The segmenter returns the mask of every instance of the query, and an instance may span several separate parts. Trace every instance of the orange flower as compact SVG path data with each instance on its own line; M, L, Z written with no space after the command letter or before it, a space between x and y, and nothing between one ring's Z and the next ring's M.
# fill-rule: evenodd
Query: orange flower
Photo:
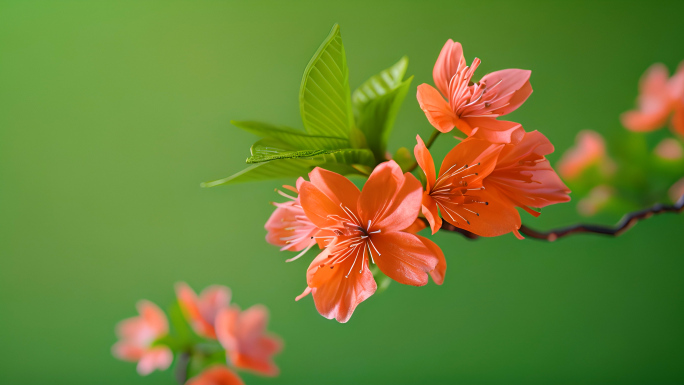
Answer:
M422 200L422 211L430 224L433 234L439 230L442 224L442 217L451 224L482 236L496 236L515 231L521 226L520 218L515 208L494 191L484 190L483 180L495 169L498 156L504 145L490 143L476 138L469 138L460 143L449 152L442 163L438 176L435 171L434 160L419 135L414 153L418 163L424 172L427 180Z
M197 334L204 337L215 339L216 335L214 325L216 316L220 310L227 307L230 301L231 295L230 289L224 286L216 285L210 286L203 290L199 297L196 294L185 282L179 282L175 287L178 300L181 308L185 316Z
M626 112L621 117L623 125L630 130L640 132L652 131L664 126L669 116L674 113L671 123L672 130L680 135L684 135L684 62L682 62L674 76L668 79L668 70L663 64L657 63L648 68L642 77L639 84L639 95L637 99L638 109Z
M524 133L521 125L513 122L496 120L497 117L508 114L522 105L532 92L529 80L531 74L530 70L508 69L494 72L484 76L479 82L472 84L471 79L481 60L476 58L470 67L466 66L461 44L450 39L442 49L433 70L433 77L436 89L427 84L418 85L417 98L430 123L438 130L444 133L449 132L455 127L469 136L476 134L493 143L508 143L518 141Z
M317 242L313 238L319 230L306 216L301 206L299 197L294 197L281 191L277 191L283 196L291 200L284 203L273 203L277 207L265 225L265 227L268 232L266 238L267 242L277 246L281 246L281 250L302 251L296 256L286 261L289 262L297 259L306 253ZM299 189L290 186L282 186L297 194ZM296 185L299 186L305 179L299 178Z
M263 305L256 305L242 312L234 306L220 310L216 320L216 330L219 342L227 351L228 359L235 367L254 371L267 376L275 376L280 372L271 357L282 350L282 341L276 336L265 333L268 320L268 311Z
M225 366L220 365L216 365L206 369L200 374L186 382L186 385L244 385L244 383L239 376Z
M395 161L388 161L377 166L372 173L361 191L348 179L338 174L319 168L310 173L310 182L303 182L299 189L302 206L307 216L321 231L317 237L325 240L326 249L315 258L308 269L307 278L308 287L298 299L311 292L318 311L324 317L342 322L348 321L357 305L373 294L377 287L369 267L369 261L375 263L383 273L400 283L418 286L426 285L429 273L437 284L442 284L447 264L440 249L429 240L405 231L416 221L421 203L422 187L416 178L409 173L403 174Z
M148 375L156 369L163 370L167 369L173 361L173 354L167 346L152 346L156 340L168 334L168 321L162 310L151 302L142 299L137 305L139 316L126 319L117 324L116 330L119 340L112 348L113 355L119 359L138 363L137 370L140 375Z
M484 180L484 188L488 191L494 191L513 205L521 208L535 216L539 216L540 212L530 209L530 207L541 208L553 204L566 202L570 200L568 187L564 184L545 157L554 151L554 147L544 135L537 131L526 132L520 143L505 145L498 157L496 167Z
M607 156L605 143L601 135L595 131L587 130L582 130L577 134L575 146L567 150L562 156L558 164L558 168L561 175L569 180L577 179L583 172L596 164L604 175L609 175L614 171L615 165L613 161Z
M541 208L554 203L569 201L569 191L544 157L553 151L553 146L541 133L534 131L524 134L520 142L513 144L493 144L477 138L466 139L451 150L442 163L438 178L436 174L432 156L418 135L414 152L417 160L426 175L427 185L424 193L422 211L430 223L433 233L437 232L441 226L443 218L453 225L483 236L496 236L511 232L522 239L518 231L521 225L521 219L515 207L522 208L536 216L540 214L529 207Z

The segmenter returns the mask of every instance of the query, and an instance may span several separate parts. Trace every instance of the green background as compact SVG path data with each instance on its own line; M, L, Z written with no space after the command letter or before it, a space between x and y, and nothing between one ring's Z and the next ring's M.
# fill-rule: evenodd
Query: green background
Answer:
M673 70L684 57L684 2L459 2L455 1L255 2L133 1L3 1L0 5L0 378L2 384L172 384L171 370L139 378L133 365L115 360L110 354L116 321L135 314L135 301L145 297L165 307L174 300L173 283L184 279L196 289L216 283L232 287L234 302L244 307L261 302L271 309L270 329L283 337L287 348L275 359L283 372L277 380L242 374L248 384L684 384L684 300L683 217L664 215L642 223L619 239L580 235L550 243L504 237L468 241L453 233L433 237L446 253L449 267L445 285L416 288L396 284L360 305L348 325L319 317L310 298L295 303L293 298L304 289L307 260L284 264L285 255L265 242L263 226L279 196L272 191L284 181L201 189L198 184L240 171L254 137L229 125L229 119L252 119L301 127L297 99L301 75L308 61L335 21L341 25L353 87L406 54L410 59L408 74L417 76L398 119L389 147L413 146L416 132L426 137L431 130L414 97L417 84L431 81L432 65L448 37L462 42L469 62L475 55L483 60L478 75L504 68L531 68L534 94L511 118L546 134L559 150L548 158L555 162L580 129L595 129L613 140L624 133L617 116L633 106L639 76L652 62L661 61ZM572 203L546 209L540 218L523 217L526 224L543 229L581 221ZM435 146L442 155L453 142L442 137ZM618 217L597 218L611 223Z

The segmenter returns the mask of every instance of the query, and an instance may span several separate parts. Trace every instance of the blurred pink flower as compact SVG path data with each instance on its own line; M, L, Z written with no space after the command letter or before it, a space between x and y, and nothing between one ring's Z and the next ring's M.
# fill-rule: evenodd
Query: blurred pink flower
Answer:
M594 131L588 130L582 130L577 134L575 146L567 150L562 156L557 166L559 172L563 177L571 180L577 178L586 170L594 165L598 165L601 170L606 174L611 174L614 170L615 166L613 161L607 155L604 140L600 134Z
M655 154L660 157L664 159L671 160L676 160L681 159L684 155L684 150L680 142L673 138L666 138L659 143L654 150Z
M604 185L600 185L593 188L586 197L578 202L577 209L580 214L584 216L593 216L606 204L615 193L614 189L610 186Z
M673 202L677 202L684 194L684 177L673 184L670 188L668 192L670 198Z
M137 370L140 375L147 375L156 369L163 370L167 369L173 361L173 354L167 346L152 346L154 341L168 334L168 322L166 316L162 310L150 301L140 300L137 305L139 316L126 319L117 324L116 331L119 340L112 348L113 355L119 359L132 362L138 362Z
M268 243L278 246L282 246L280 250L302 251L296 256L287 260L289 262L298 259L317 243L313 238L319 230L307 217L302 208L299 197L295 197L281 191L278 191L281 195L291 200L284 203L273 203L277 207L265 225L265 227L268 232L266 238ZM297 182L297 188L289 186L282 186L285 188L297 194L299 185L305 180L302 177Z
M253 371L268 376L276 376L279 372L278 368L273 361L272 356L281 351L283 346L282 341L276 336L266 332L268 320L268 310L263 305L256 305L244 311L234 306L221 310L216 320L216 330L218 339L227 352L228 361L236 367Z
M216 335L214 326L216 317L219 311L224 308L228 307L230 301L231 295L230 289L224 286L216 285L209 286L203 290L199 297L196 294L185 282L178 282L175 287L176 293L181 309L189 323L198 335L208 338L216 339Z
M443 47L433 69L433 79L437 89L427 84L418 85L417 98L421 108L432 125L441 132L445 133L450 131L455 127L468 136L475 134L493 143L505 143L516 142L522 138L524 131L521 125L513 122L495 120L500 116L505 115L517 109L533 93L529 80L531 74L530 70L508 69L494 72L486 75L478 82L471 81L480 60L476 58L470 67L466 65L461 44L450 39Z
M228 368L222 365L216 365L206 369L198 375L187 381L185 385L244 385L244 383L239 376Z
M684 61L679 67L674 76L668 79L668 70L663 64L657 63L648 68L642 77L639 84L639 95L637 99L638 109L623 113L621 119L624 126L630 130L640 132L652 131L664 126L669 116L674 113L671 123L672 130L680 135L684 135Z

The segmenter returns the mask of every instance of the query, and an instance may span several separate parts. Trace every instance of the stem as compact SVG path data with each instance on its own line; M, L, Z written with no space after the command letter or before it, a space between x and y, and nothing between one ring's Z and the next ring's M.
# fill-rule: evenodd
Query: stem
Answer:
M178 355L178 357L175 372L176 379L179 384L183 385L187 382L187 378L189 369L190 361L190 352L183 352Z
M596 234L616 237L624 233L640 221L662 213L681 213L684 209L684 195L673 205L668 205L660 203L656 204L649 208L625 214L621 220L613 227L588 224L579 224L557 229L546 231L539 231L522 225L519 231L523 234L530 238L551 242L556 240L573 234L584 233ZM441 229L446 231L457 232L469 239L479 239L478 235L443 221ZM427 223L427 220L423 219Z
M433 144L434 143L441 132L435 129L432 133L427 142L426 143L426 147L429 149ZM408 172L412 172L418 165L417 161L416 161L405 171Z

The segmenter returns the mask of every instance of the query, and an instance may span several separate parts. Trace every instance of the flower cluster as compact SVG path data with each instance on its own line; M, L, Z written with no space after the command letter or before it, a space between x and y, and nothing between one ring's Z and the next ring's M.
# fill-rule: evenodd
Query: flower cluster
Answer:
M621 135L622 147L628 146L628 150L617 163L609 156L606 142L599 133L589 130L580 131L577 135L576 145L565 152L558 165L559 172L572 186L574 191L581 197L577 206L579 213L586 216L594 215L602 211L612 211L616 214L650 205L663 199L663 187L668 186L669 199L675 203L684 193L684 179L681 172L684 167L684 147L682 141L684 137L684 61L673 76L669 77L667 68L658 62L646 70L639 83L638 108L622 114L621 121L624 127L635 134ZM657 145L651 146L644 136L652 132L658 138ZM668 124L668 120L672 135L663 138L663 132L654 132Z
M269 312L263 305L255 305L242 312L238 306L230 303L231 295L229 288L217 285L208 287L198 295L185 283L177 283L176 288L177 302L169 312L174 333L170 332L168 318L162 310L150 301L143 300L138 303L138 316L123 320L116 327L119 340L112 348L113 356L126 361L137 362L138 374L146 375L156 370L167 370L174 359L174 353L178 355L178 369L186 378L189 371L197 374L186 384L199 385L221 385L244 384L231 368L248 370L261 375L274 376L278 374L278 368L273 361L273 355L282 350L282 343L279 338L266 332Z
M318 167L308 174L308 181L300 177L295 187L285 186L293 195L281 192L290 201L279 204L266 224L268 242L299 254L287 261L296 260L317 244L322 250L307 269L307 287L297 300L311 293L318 311L324 317L342 322L348 321L357 305L373 294L378 289L371 266L375 265L380 272L398 283L416 286L427 285L429 275L436 284L443 284L447 261L438 245L417 233L428 223L434 235L445 222L475 234L489 237L513 233L520 239L521 218L516 208L520 208L537 217L540 208L569 200L569 190L560 179L545 157L554 150L547 137L536 131L525 132L521 124L497 119L519 107L531 95L530 71L510 69L487 74L478 82L471 81L480 59L467 67L461 44L449 40L438 57L433 73L436 89L426 84L418 86L417 99L428 120L440 134L456 128L468 136L453 147L443 160L438 174L429 148L418 135L414 153L416 162L423 171L425 186L412 174L392 160L381 163L373 169L361 190L347 178L334 172Z

